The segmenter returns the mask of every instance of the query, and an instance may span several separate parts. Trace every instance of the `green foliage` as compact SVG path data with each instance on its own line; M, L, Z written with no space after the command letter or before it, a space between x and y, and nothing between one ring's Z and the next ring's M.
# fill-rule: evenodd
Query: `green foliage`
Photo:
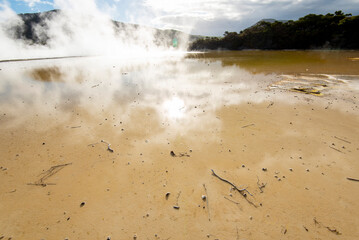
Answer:
M209 49L227 49L231 50L250 49L305 49L330 48L359 49L359 16L353 16L350 14L346 14L341 11L337 11L333 14L329 13L324 15L309 14L295 21L276 21L272 23L264 21L259 22L253 26L244 30L239 33L225 31L224 36L220 38L215 37L199 39L191 44L190 50Z

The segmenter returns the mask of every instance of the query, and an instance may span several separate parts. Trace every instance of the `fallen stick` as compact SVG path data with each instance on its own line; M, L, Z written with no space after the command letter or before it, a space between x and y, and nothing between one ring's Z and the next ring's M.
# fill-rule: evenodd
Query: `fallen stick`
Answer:
M210 214L209 203L209 199L207 189L204 183L203 185L206 195L206 199L205 197L207 208L208 216L208 220L211 221Z
M341 233L337 230L335 228L331 228L327 226L325 226L320 222L316 220L315 216L313 219L313 220L315 224L316 225L320 226L318 227L323 226L329 230L331 232L337 235L341 235L343 233Z
M178 201L181 194L181 191L179 191L179 192L176 199L176 205L173 206L173 208L178 210L180 208L178 204Z
M234 184L227 180L222 178L215 173L213 169L211 169L213 175L222 181L225 182L229 184L243 196L247 201L249 203L255 207L257 208L257 206L247 198L247 196L246 191L250 196L254 196L245 188L241 189L239 188Z
M73 164L71 163L66 163L68 164L63 164L50 167L48 170L40 174L39 175L39 176L43 175L39 180L33 183L29 183L26 185L32 185L45 187L48 185L57 185L54 183L45 183L44 181L58 172L66 166Z
M232 200L225 196L223 197L227 200L228 200L233 203L239 205L240 203Z
M242 128L251 127L249 126L254 126L256 124L250 124L248 125L242 126Z
M329 146L330 148L338 152L345 154L345 153L331 146Z
M103 143L104 143L108 145L107 150L111 152L115 152L114 151L111 147L111 144L103 140L100 141Z
M341 233L334 228L333 229L329 227L326 227L329 231L337 235L341 235Z
M346 142L346 143L350 144L352 143L344 139L340 138L336 136L333 137L344 142Z
M359 182L359 179L351 178L347 177L347 180L354 181L355 181Z
M263 193L263 192L262 188L266 187L266 184L268 183L265 183L259 184L259 179L257 175L257 185L261 193Z

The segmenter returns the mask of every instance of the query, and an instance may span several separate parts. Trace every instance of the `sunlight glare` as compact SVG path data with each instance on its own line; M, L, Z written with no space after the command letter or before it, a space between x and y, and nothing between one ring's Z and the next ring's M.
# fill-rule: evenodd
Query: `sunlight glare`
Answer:
M164 102L163 107L165 114L168 118L175 119L183 118L184 117L185 109L185 105L183 100L177 97L175 97L171 99Z

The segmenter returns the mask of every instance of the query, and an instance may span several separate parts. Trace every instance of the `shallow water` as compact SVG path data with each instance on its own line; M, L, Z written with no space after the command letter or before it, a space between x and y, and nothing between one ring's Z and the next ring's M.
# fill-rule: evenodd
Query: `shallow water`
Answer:
M163 121L168 120L181 119L182 122L194 120L196 116L207 111L212 111L224 105L239 104L246 101L260 102L265 100L271 92L263 91L267 88L289 90L295 88L316 87L321 93L329 90L332 86L343 87L343 83L352 83L351 88L357 88L356 82L359 78L359 61L353 60L359 55L358 51L243 51L239 52L217 52L190 54L186 56L177 56L123 60L125 59L95 57L91 58L59 59L40 61L32 61L0 63L0 103L1 115L7 114L7 119L12 118L7 124L19 122L34 113L47 115L51 113L56 115L58 120L65 118L74 113L74 108L80 108L86 111L91 115L97 115L106 109L115 110L123 114L132 106L150 107L155 110ZM21 113L21 118L17 117ZM0 120L4 121L3 116Z
M347 239L354 239L358 234L358 193L356 183L348 181L346 177L356 178L359 170L358 107L359 90L357 52L273 52L247 51L243 52L216 52L140 59L108 58L101 57L0 63L0 199L0 238L9 239L93 239L150 239L236 239L240 236L246 239L330 239L337 236L326 228L335 229ZM252 195L245 197L212 175L213 168L218 175L248 189ZM266 185L262 190L259 184Z
M296 74L300 73L321 74L330 74L359 75L359 51L323 51L317 50L315 51L245 51L209 52L195 55L194 58L199 58L205 61L220 61L223 66L237 66L244 70L254 73L264 73L268 74L272 73L283 74Z

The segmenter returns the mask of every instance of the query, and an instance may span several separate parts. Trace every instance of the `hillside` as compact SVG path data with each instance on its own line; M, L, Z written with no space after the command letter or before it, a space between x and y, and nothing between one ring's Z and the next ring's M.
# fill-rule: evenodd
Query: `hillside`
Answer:
M350 14L345 14L341 11L338 11L333 14L320 15L310 14L295 21L284 21L262 20L250 27L240 32L225 32L223 37L209 37L197 40L190 45L190 50L217 49L227 49L231 50L252 49L316 49L320 48L331 49L359 49L359 16L353 16Z
M9 36L18 40L22 40L29 45L47 45L51 39L49 32L51 27L49 23L56 21L58 16L63 13L61 10L54 10L40 13L27 13L18 15L22 21L17 21L17 23L6 24L2 27L6 29L5 31ZM125 23L112 20L113 28L116 35L121 35L122 37L128 35L129 40L133 31L145 31L150 32L153 38L153 44L158 45L174 46L173 40L176 39L176 43L184 45L188 43L187 41L191 42L200 38L199 36L190 35L176 30L163 30L142 26L135 24ZM88 18L89 28L92 28L91 23L91 16L84 16ZM65 33L71 37L71 29L68 31L65 29ZM61 28L66 28L66 25Z

